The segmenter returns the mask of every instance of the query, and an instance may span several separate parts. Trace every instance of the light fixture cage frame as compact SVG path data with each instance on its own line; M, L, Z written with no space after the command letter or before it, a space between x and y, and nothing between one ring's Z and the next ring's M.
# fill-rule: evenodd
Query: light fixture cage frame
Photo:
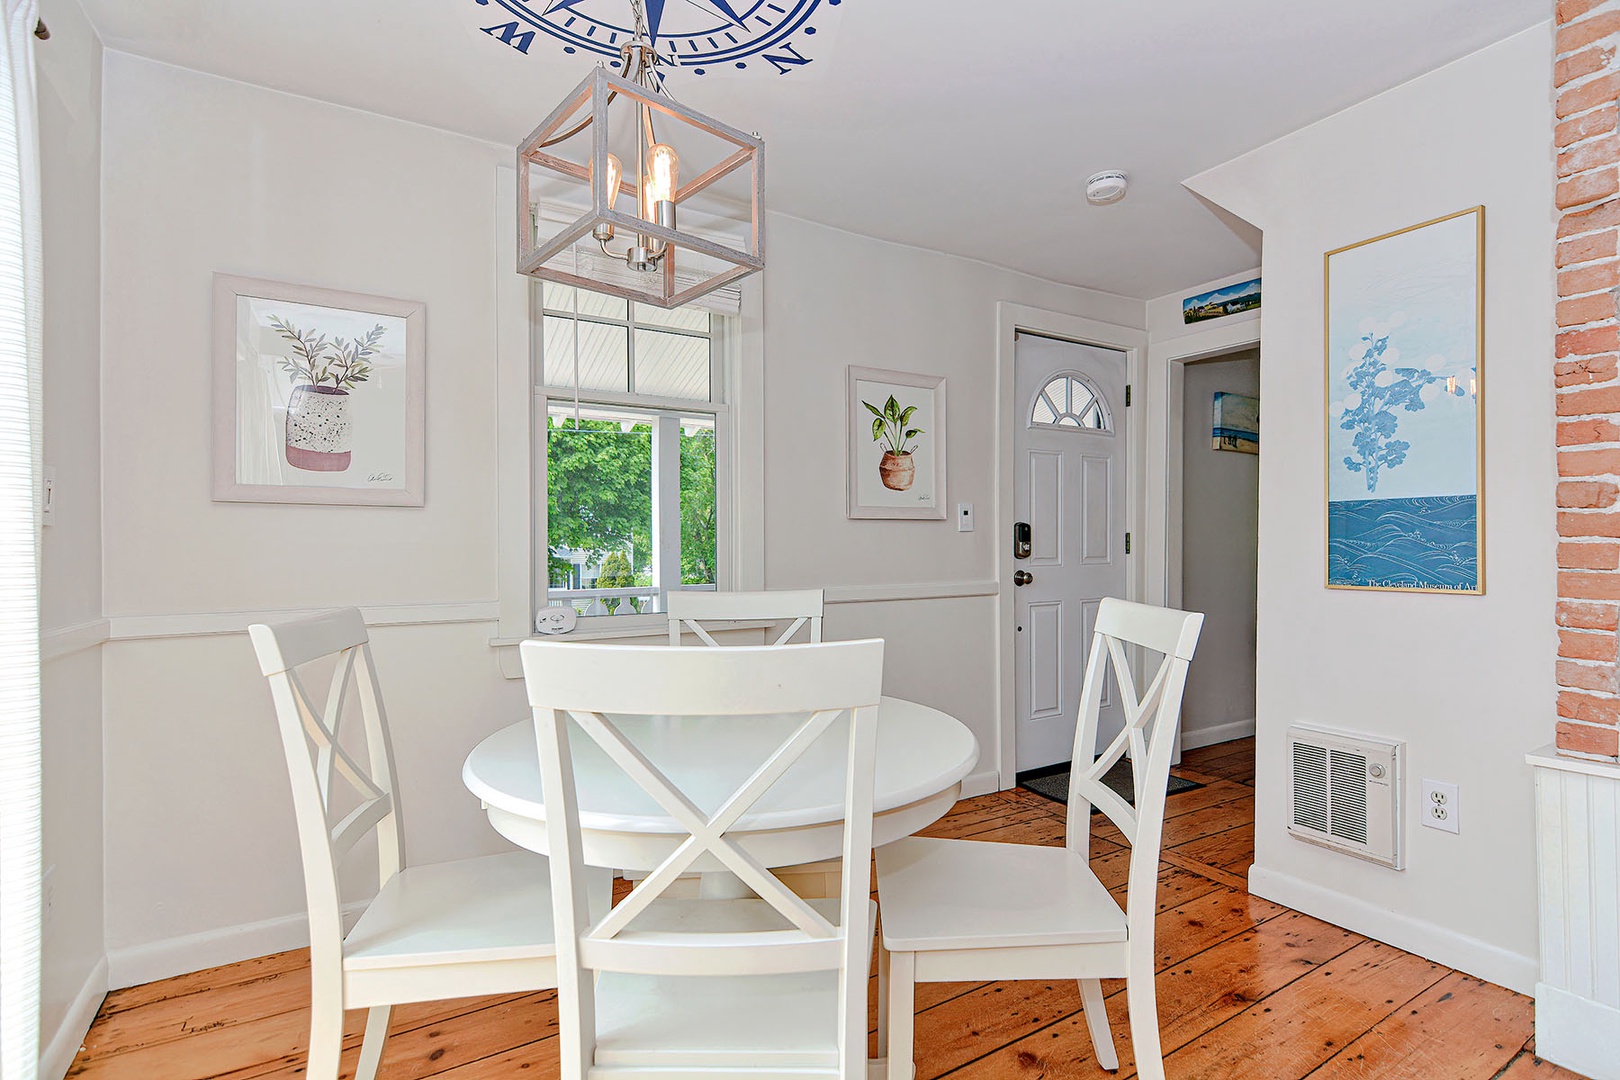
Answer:
M518 147L518 273L663 308L677 308L764 268L764 142L758 137L739 130L600 66L592 71ZM749 169L750 222L746 244L739 248L681 228L663 225L615 210L606 190L610 103L617 97L648 108L675 122L705 132L733 148L732 152L694 178L678 185L673 202L678 206L739 169ZM657 286L644 289L589 278L560 267L545 265L602 225L611 225L617 234L640 236L672 246L656 271L644 275ZM586 213L542 243L537 240L530 202L530 174L534 168L587 185L592 203ZM588 107L591 160L582 164L555 153L545 144L582 120ZM677 279L676 264L681 251L695 252L730 265L683 289ZM628 177L620 177L620 193L640 202L637 190Z

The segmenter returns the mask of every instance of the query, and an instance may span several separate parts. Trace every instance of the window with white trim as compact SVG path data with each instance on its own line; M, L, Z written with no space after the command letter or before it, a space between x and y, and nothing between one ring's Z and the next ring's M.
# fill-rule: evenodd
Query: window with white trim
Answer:
M536 537L536 604L569 604L585 618L617 619L663 613L669 591L715 588L727 581L727 520L729 516L729 415L725 395L725 342L736 315L725 313L725 295L703 308L665 310L548 282L535 285L533 306L538 321L535 395L537 448Z
M1032 404L1029 422L1031 426L1064 428L1109 433L1113 428L1103 396L1084 377L1076 373L1061 373L1051 379L1037 394Z

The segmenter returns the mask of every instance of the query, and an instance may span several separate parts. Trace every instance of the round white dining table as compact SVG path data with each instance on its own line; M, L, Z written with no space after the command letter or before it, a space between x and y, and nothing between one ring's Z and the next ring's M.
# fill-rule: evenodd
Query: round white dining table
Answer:
M908 836L943 816L958 798L962 782L978 759L977 740L961 722L941 711L904 699L883 697L879 706L875 775L873 845L879 846ZM733 841L768 868L787 867L835 859L841 854L848 717L841 717L728 832ZM613 717L628 739L694 804L710 814L738 789L804 718L785 716L727 717ZM590 865L630 871L653 870L687 835L684 829L577 728L571 740L584 861ZM494 830L522 848L547 854L546 809L532 720L525 720L495 732L473 748L463 767L463 783L483 804ZM691 867L699 873L724 869L713 856L705 856Z

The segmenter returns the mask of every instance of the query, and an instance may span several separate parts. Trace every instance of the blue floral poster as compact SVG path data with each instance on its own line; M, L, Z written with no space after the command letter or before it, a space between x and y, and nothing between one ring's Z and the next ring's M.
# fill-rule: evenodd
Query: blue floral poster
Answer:
M1327 586L1336 588L1483 593L1482 267L1484 207L1477 208L1337 250L1326 255L1327 513Z

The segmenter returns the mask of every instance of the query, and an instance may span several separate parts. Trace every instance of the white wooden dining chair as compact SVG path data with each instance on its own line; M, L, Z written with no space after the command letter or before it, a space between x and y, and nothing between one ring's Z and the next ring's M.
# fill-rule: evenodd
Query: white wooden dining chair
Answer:
M819 589L799 590L731 591L672 591L668 597L669 645L681 646L688 631L703 645L714 647L722 645L702 623L769 620L787 624L771 644L786 644L804 628L811 643L821 643L825 594ZM837 859L777 869L777 876L802 898L829 898L839 895L842 863Z
M824 600L823 589L731 592L674 590L668 595L669 645L683 645L683 633L689 629L706 647L720 644L702 623L715 621L770 620L789 624L770 644L782 645L789 642L800 629L807 628L810 643L821 643Z
M911 837L879 849L876 856L883 939L880 980L888 985L880 1033L892 1080L908 1080L912 1076L915 982L1016 979L1076 979L1097 1060L1106 1070L1119 1068L1099 979L1124 977L1136 1070L1144 1080L1164 1080L1154 981L1154 926L1160 850L1169 767L1188 666L1195 650L1204 616L1109 598L1101 601L1084 680L1069 791L1065 846L1053 847ZM1095 803L1131 842L1127 900L1122 909L1089 867L1090 812ZM1111 662L1126 720L1124 728L1094 761L1100 707ZM1164 655L1142 695L1137 695L1125 651L1134 644ZM1133 766L1134 808L1101 780L1128 749Z
M383 702L361 613L351 608L277 625L252 624L248 632L272 694L285 752L302 857L311 945L311 1027L306 1076L314 1080L338 1080L345 1009L369 1009L355 1080L374 1080L381 1059L392 1005L427 1000L537 990L556 986L557 968L547 859L520 851L429 865L407 866L392 750ZM375 834L379 890L348 934L344 934L338 869L344 857L364 837ZM363 757L350 752L342 726L357 705L363 727ZM597 911L608 907L611 880L599 871L586 883ZM324 701L313 695L310 667L332 668Z
M865 875L850 875L837 899L805 900L791 892L749 852L746 839L731 831L818 739L843 739L843 856L852 866L870 864L874 762L884 643L873 641L724 649L675 649L527 641L520 649L539 745L559 942L561 1062L563 1080L645 1077L684 1080L723 1075L854 1079L866 1076L867 985L875 915ZM671 838L672 850L604 919L590 916L580 884L583 863L572 754L575 743L599 748L666 812L684 836ZM797 717L785 739L736 790L713 805L698 805L626 736L623 717L703 716L741 725L777 713ZM664 894L689 871L733 873L754 895L743 899L683 898Z

